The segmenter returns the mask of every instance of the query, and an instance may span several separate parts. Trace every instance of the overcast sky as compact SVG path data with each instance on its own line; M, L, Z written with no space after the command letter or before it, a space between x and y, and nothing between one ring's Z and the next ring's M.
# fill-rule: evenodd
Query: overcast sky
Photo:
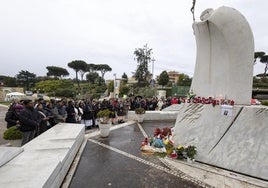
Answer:
M130 77L137 67L133 53L136 48L141 48L146 44L153 49L154 65L154 75L158 75L163 71L176 71L193 76L196 54L196 47L192 27L192 16L190 10L193 0L69 0L2 0L0 8L0 60L1 64L0 75L15 76L20 70L27 70L39 76L45 76L47 72L46 66L57 66L65 68L69 71L71 79L75 75L73 70L66 65L73 60L83 60L88 63L101 64L108 64L113 70L105 75L105 79L112 79L114 73L120 78L124 72ZM209 7L215 9L221 6L229 6L238 10L246 17L253 31L255 43L255 51L264 51L268 53L268 43L267 10L268 0L196 0L195 15L198 22L202 11ZM264 64L258 63L254 68L254 74L263 72ZM152 71L151 64L149 68Z

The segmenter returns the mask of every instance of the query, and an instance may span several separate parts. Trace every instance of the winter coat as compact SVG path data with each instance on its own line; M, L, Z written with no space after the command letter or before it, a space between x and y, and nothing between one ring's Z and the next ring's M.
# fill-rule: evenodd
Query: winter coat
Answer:
M24 132L36 130L40 123L41 119L37 110L29 108L25 108L20 112L19 117L19 119L21 127L21 131Z
M17 112L15 110L11 110L7 112L5 116L5 120L7 123L7 128L9 128L13 126L17 125L17 121L19 120L19 116Z

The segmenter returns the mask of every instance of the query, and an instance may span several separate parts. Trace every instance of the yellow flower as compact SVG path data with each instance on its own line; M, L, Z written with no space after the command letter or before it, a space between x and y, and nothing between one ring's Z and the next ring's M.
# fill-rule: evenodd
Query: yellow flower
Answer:
M169 141L168 139L165 139L163 143L166 145L168 145Z
M179 149L184 148L182 147L184 146L180 145L176 148Z

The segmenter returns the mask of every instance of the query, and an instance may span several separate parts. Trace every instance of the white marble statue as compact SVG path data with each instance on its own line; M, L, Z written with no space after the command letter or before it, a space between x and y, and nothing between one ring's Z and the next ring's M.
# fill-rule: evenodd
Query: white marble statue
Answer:
M191 87L191 89L197 96L206 97L212 96L216 98L229 99L234 100L236 105L237 104L249 105L251 100L252 90L253 69L254 47L254 43L253 34L247 21L243 15L233 8L223 6L215 10L211 9L207 9L200 15L201 22L194 22L193 27L196 40L197 50L195 70Z

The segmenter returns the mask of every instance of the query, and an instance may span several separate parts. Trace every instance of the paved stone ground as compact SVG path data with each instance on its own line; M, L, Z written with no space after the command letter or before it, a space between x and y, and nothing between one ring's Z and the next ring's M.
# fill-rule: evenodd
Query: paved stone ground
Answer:
M175 121L147 121L142 124L144 131L143 133L136 123L110 132L110 136L107 138L102 138L98 136L89 139L84 150L77 168L69 187L79 188L88 187L96 188L115 187L127 187L148 188L152 187L156 188L161 187L187 187L191 188L198 187L209 187L179 171L175 171L169 168L156 156L150 156L142 155L140 149L141 143L144 139L145 134L149 135L153 135L153 131L157 127L161 128L174 126ZM9 141L3 139L3 133L6 129L6 123L4 120L7 107L0 106L0 146L5 146ZM96 127L90 130L86 130L86 134L98 130Z
M158 127L160 128L173 126L175 122L151 121L153 122L144 122L142 125L144 132L140 130L139 126L137 124L129 125L111 132L109 138L102 138L98 136L88 139L87 143L83 152L79 163L70 185L71 188L80 187L78 188L89 187L95 188L116 187L133 187L141 188L145 187L148 188L152 187L156 188L181 187L209 187L179 171L176 171L169 168L165 164L161 162L161 157L141 155L140 147L145 135L152 135L155 128Z

